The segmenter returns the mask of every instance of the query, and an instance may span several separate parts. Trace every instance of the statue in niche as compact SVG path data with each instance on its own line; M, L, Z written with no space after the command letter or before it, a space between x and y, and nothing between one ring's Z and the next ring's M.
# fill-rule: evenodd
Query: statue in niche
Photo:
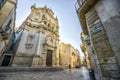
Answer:
M35 36L34 32L29 33L31 32L29 32L27 39L26 46L27 49L31 49L32 48L34 44Z
M42 17L42 20L46 20L47 19L44 14Z
M36 4L33 4L31 7L32 10L36 9Z

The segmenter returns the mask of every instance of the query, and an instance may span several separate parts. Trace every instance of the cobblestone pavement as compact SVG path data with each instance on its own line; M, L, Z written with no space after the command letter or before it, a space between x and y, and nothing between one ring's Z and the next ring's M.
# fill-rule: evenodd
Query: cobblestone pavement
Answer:
M49 71L41 72L14 72L6 73L4 72L0 73L0 80L90 80L89 77L88 70L84 67L79 68L81 69L77 69L67 70L61 71L47 72Z

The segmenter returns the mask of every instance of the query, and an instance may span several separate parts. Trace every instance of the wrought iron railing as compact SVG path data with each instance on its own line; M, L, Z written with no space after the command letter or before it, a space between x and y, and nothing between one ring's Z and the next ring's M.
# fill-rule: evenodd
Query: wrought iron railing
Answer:
M88 0L77 0L77 2L75 4L75 8L78 13L80 8L84 3L86 1Z

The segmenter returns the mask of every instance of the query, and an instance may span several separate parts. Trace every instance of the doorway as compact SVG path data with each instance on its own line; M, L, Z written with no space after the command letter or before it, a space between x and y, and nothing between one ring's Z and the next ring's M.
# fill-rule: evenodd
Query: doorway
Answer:
M11 55L5 55L2 62L1 66L9 66L10 61L11 59Z
M46 66L52 66L52 55L53 51L51 50L47 50L46 62Z

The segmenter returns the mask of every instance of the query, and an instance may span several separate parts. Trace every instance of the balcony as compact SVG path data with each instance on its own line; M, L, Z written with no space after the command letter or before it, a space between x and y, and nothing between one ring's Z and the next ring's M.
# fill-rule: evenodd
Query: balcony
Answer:
M88 35L87 25L86 22L85 15L88 11L94 7L94 5L100 0L77 0L76 4L75 2L75 7L78 17L80 21L81 25L82 28L84 33L87 35Z
M88 35L86 35L83 37L84 41L89 41L90 39Z
M9 38L9 34L7 33L2 33L1 36L2 36L2 40L7 40Z
M96 3L97 2L100 0L77 0L77 2L75 4L75 8L78 14L81 10L86 10L83 12L86 12L93 7Z
M11 27L7 28L4 30L0 28L0 33L2 41L3 40L7 40L10 36L11 32L11 28L9 28Z
M80 35L83 42L86 41L90 41L90 39L89 35L86 35L82 32Z
M85 44L83 42L80 46L82 51L85 52L86 50Z
M88 0L77 0L76 4L75 5L76 11L79 12L80 8L85 2L86 1Z

